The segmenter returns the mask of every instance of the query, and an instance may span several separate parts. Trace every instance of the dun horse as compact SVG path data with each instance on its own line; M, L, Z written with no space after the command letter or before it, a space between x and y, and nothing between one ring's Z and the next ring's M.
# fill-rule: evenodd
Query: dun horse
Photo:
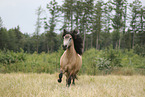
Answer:
M61 57L60 60L60 72L58 82L61 83L63 74L67 75L66 76L66 86L68 86L69 87L71 83L71 80L73 80L73 84L75 84L75 79L77 79L76 75L79 71L81 67L82 63L82 56L81 58L82 52L82 47L83 49L82 43L83 43L82 39L78 33L77 35L78 31L74 31L76 30L69 32L65 30L64 31L62 36L63 38L63 48L65 51Z

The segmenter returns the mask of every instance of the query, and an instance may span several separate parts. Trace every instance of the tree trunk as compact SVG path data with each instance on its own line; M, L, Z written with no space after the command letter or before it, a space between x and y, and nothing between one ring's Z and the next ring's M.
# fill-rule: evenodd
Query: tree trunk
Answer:
M72 7L71 10L71 32L73 29L73 18Z
M83 26L83 31L84 35L83 42L83 53L85 49L85 45L86 35L86 30L84 28L84 24Z
M123 32L123 36L125 33L126 23L126 19L127 9L127 5L125 6L124 19L124 25Z
M37 54L38 52L38 42L37 44Z
M96 49L98 49L98 31L97 33L96 44Z
M118 46L118 42L116 42L116 48L115 46L116 50Z
M98 38L97 36L96 43L96 49L98 49Z
M91 33L91 49L93 44L93 38Z
M118 47L120 50L120 45L121 39L119 39L119 47Z
M133 50L134 48L134 38L135 34L134 36L135 32L133 30L133 35L132 46Z
M88 50L88 38L86 38L86 50Z

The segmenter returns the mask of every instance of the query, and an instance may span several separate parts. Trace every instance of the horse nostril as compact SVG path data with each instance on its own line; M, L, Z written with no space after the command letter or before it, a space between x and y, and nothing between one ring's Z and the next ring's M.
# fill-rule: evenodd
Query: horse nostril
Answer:
M66 51L67 45L63 45L62 46L64 51L65 49Z

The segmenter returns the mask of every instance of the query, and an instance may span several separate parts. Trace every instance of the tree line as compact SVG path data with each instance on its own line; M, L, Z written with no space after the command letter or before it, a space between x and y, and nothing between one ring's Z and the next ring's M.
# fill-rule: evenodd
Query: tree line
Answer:
M142 53L145 49L145 6L142 6L142 4L140 0L135 0L131 3L128 3L127 0L107 0L109 1L105 2L102 0L64 0L63 4L59 5L55 0L52 0L47 4L45 12L49 12L49 18L47 17L42 17L41 14L43 13L43 9L40 6L36 11L37 19L35 32L31 35L25 34L20 31L20 27L18 26L14 28L8 30L4 27L3 26L3 22L1 18L0 19L0 49L2 50L7 49L15 51L20 51L21 47L25 52L32 53L36 51L37 53L46 52L52 52L56 51L61 47L62 39L61 34L56 33L56 29L59 29L60 33L65 29L72 30L77 29L81 35L84 41L83 43L84 49L84 51L90 49L90 48L103 49L111 45L115 48L124 49L136 49ZM44 33L40 34L40 28L44 27ZM57 24L62 24L59 28L55 26L59 25Z

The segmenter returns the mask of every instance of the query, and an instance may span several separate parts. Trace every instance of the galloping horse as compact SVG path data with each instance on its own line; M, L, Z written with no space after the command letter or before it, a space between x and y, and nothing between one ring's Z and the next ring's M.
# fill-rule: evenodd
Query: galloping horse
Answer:
M66 86L68 86L69 87L71 83L72 78L73 80L73 84L75 84L75 79L77 79L76 75L79 71L81 67L82 63L82 59L81 54L82 56L82 50L83 46L82 45L83 41L79 34L78 33L77 35L78 31L74 31L76 30L69 32L64 29L63 36L62 34L63 40L63 48L65 51L61 57L60 60L60 72L58 82L61 83L63 74L67 75L66 76Z

